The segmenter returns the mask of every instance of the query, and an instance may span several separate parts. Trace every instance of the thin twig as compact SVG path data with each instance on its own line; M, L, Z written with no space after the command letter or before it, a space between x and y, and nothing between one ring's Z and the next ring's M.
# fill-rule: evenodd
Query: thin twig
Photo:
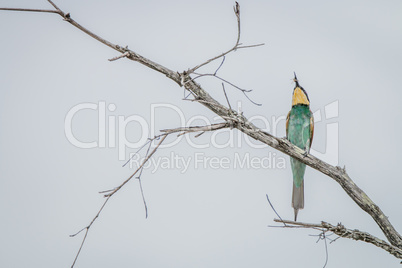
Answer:
M250 45L242 46L238 46L237 49L250 48L252 48L262 46L266 44L264 43L260 43L258 44Z
M238 2L236 1L235 1L234 12L236 16L237 20L238 34L236 44L234 47L237 47L239 45L241 32L241 28L240 25L241 27L240 18L240 6Z
M140 166L140 167L137 168L134 173L119 186L114 189L111 193L105 195L105 197L109 197L111 196L118 191L128 182L136 175L138 171L140 171L143 166L152 156L163 142L169 134L167 133L162 136L162 138L150 154L145 158Z
M204 134L206 132L204 131L202 132L201 132L193 137L197 138Z
M194 73L198 75L192 79L193 81L199 78L207 76L211 76L215 77L220 80L230 85L243 92L247 92L247 93L252 91L252 89L245 89L241 88L238 86L221 77L214 74L208 74L210 73L205 74L202 74Z
M325 268L328 262L329 255L328 254L327 240L330 240L332 242L327 236L333 235L333 233L332 233L328 235L325 233L329 232L329 231L325 229L321 229L321 232L317 235L310 235L308 236L313 236L318 237L316 243L321 242L319 241L324 240L325 257L326 255L325 262L323 268Z
M224 123L220 123L204 126L197 126L185 127L181 127L173 129L164 129L159 131L163 132L167 134L171 134L174 133L181 132L181 135L184 134L192 132L198 132L213 131L229 127L229 123L227 122L222 122Z
M49 0L47 1L58 11L62 13L63 13L59 7L55 4L54 5L53 1Z
M141 178L144 166L143 164L142 167L140 171L140 173L137 177L137 178L139 182L140 190L142 197L144 205L145 210L146 218L148 217L148 208L146 202L142 185L142 181ZM147 151L145 156L147 157L149 153L152 144L152 140L149 144Z
M325 268L327 265L329 257L328 252L327 240L326 235L326 231L325 233L324 229L322 233L325 247L326 258L325 261L323 268Z
M100 209L96 215L88 226L82 229L78 232L72 235L69 236L72 237L73 237L77 235L83 231L84 230L86 230L85 234L82 241L79 249L74 259L73 263L71 267L73 268L77 260L85 242L89 231L89 229L95 221L99 216L108 201L109 201L110 197L108 197L104 202Z
M221 63L215 71L214 74L215 76L219 70L223 65L225 61L225 57L226 58L224 55Z
M122 58L128 57L130 54L129 52L126 52L118 56L114 57L108 60L111 61L115 61Z
M148 139L148 141L143 145L133 154L132 155L122 166L123 167L124 167L131 161L133 157L143 149L148 143L152 143L152 142L155 138L153 139Z
M148 216L148 209L145 198L144 192L143 190L141 178L138 178L139 182L140 190L142 197L145 210L146 218L147 220Z
M232 108L229 101L228 97L226 93L225 87L223 82L222 81L222 86L224 94L228 104L230 110L232 110Z
M283 221L280 215L278 214L270 200L268 196L268 194L266 194L267 201L268 201L272 209L275 213L280 219L281 220L282 220L282 222L286 227L286 223L284 222Z
M260 106L263 104L259 103L258 103L254 101L247 95L245 91L243 91L243 93L247 99L255 105Z
M203 74L195 73L197 76L192 79L193 82L195 80L202 77L211 76L216 78L224 82L241 91L249 101L258 106L261 106L262 104L256 102L251 99L247 94L248 93L252 91L252 89L245 89L241 88L238 86L221 77L216 75L216 73L212 74L206 73L208 74Z
M9 11L17 11L34 12L51 13L61 14L60 13L60 12L56 10L39 9L34 9L18 8L0 8L0 10Z

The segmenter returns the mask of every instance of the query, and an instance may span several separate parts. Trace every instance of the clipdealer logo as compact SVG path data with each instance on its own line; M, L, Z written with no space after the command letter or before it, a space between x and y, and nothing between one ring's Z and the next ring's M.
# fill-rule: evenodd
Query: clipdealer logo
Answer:
M280 157L275 153L268 151L266 155L262 156L254 156L248 152L241 154L236 152L231 156L224 156L220 157L216 156L210 156L203 152L194 152L194 155L183 156L170 151L170 155L151 158L144 164L144 168L149 170L154 173L161 169L174 169L180 171L183 175L190 167L196 169L257 169L282 169L286 168L286 161L284 157ZM129 163L131 168L136 169L142 164L145 158L139 154L136 153L131 155Z
M156 129L156 119L165 115L174 113L179 120L174 127L180 126L205 125L221 122L221 118L217 116L212 120L202 115L198 115L187 118L180 108L168 103L150 104L150 117L147 121L143 116L136 114L125 116L116 114L116 105L112 103L107 104L104 100L97 103L80 103L72 107L66 114L64 125L65 136L70 144L82 149L103 148L116 148L118 153L118 160L125 161L130 160L130 167L137 168L142 162L141 155L132 152L143 146L150 138L158 134L159 129ZM285 158L269 151L263 156L257 158L248 153L236 153L230 157L223 157L209 156L201 149L212 148L222 149L227 148L240 148L245 145L253 149L262 149L268 147L264 144L256 143L250 138L242 133L236 135L229 129L223 129L212 132L207 141L201 143L191 135L182 135L169 142L165 141L160 148L171 148L184 140L194 151L193 155L185 157L173 152L168 156L160 156L156 159L151 159L144 167L155 171L159 169L174 168L184 172L190 167L199 168L276 168L280 169L285 168ZM315 124L322 122L325 126L325 151L318 151L311 148L310 153L334 165L338 165L339 124L336 120L339 116L339 101L334 101L324 106L323 112L320 108L314 114ZM91 112L93 120L98 122L97 127L97 138L93 140L81 140L74 135L75 123L85 110ZM249 118L250 122L259 121L266 126L262 129L277 137L278 125L285 122L287 115L273 116L269 119L261 115L256 115ZM125 132L130 125L135 125L139 138L136 142L129 140ZM221 133L226 133L223 143ZM238 110L241 106L241 102L238 102Z

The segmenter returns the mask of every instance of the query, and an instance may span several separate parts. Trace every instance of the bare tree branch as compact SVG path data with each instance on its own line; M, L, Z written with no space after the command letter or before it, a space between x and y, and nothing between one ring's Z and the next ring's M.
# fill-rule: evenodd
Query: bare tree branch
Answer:
M393 255L397 258L402 259L402 250L395 246L391 245L385 241L378 238L366 232L363 232L356 229L352 230L347 228L340 223L335 226L329 223L322 221L321 224L307 223L278 219L274 219L275 222L286 224L281 228L309 228L313 229L324 230L327 232L331 232L337 235L342 238L347 238L372 244L383 249Z
M123 54L128 53L127 58L140 63L163 74L193 94L196 100L215 113L223 118L232 122L234 127L245 134L255 139L292 157L334 179L339 184L358 206L370 215L378 225L392 246L402 249L402 236L397 232L381 209L367 196L365 192L354 183L345 170L337 166L333 166L309 154L305 156L303 150L292 144L286 139L276 137L258 128L249 121L244 115L224 106L209 95L201 86L191 79L189 75L197 69L239 48L240 32L240 10L237 2L234 11L238 21L238 36L236 44L232 49L205 62L193 68L186 72L180 73L171 70L146 58L131 50L112 43L96 35L73 20L69 13L65 13L58 8L52 1L48 0L55 8L58 12L50 12L59 14L66 21L93 38L119 52ZM125 184L132 178L130 178L106 196L109 197L119 190ZM18 11L28 11L41 12L36 10L21 10ZM398 252L397 256L400 256Z
M59 11L55 10L38 9L33 9L17 8L0 8L0 10L7 11L17 11L32 12L36 12L49 13L53 13L60 14L61 15Z

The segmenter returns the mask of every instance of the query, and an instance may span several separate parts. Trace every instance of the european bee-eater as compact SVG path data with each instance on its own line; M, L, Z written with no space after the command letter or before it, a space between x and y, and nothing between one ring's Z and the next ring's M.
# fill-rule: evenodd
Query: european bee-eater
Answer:
M304 150L306 156L309 153L313 138L314 130L314 121L313 114L310 109L310 102L306 91L300 86L295 73L294 73L294 76L295 87L293 91L292 103L292 107L287 116L286 123L286 135L288 140L293 144ZM299 209L304 209L304 177L306 165L299 161L291 157L290 160L293 177L292 208L294 208L295 220L296 222Z

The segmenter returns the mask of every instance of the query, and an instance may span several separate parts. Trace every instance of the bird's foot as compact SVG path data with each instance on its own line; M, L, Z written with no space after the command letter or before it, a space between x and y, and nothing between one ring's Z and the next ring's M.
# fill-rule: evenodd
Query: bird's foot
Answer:
M307 149L303 154L304 159L306 156L307 158L308 153Z

